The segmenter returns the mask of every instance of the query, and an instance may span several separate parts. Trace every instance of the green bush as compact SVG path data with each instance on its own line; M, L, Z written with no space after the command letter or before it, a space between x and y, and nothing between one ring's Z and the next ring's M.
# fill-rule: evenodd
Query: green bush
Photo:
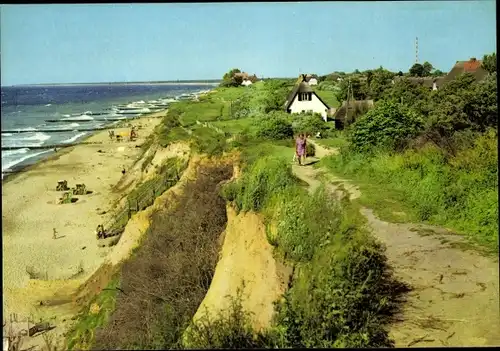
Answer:
M323 135L328 128L327 125L322 118L320 114L314 113L316 114L310 114L302 113L297 115L293 115L294 118L293 127L294 134L305 133L312 135L316 135L316 133L321 132Z
M312 260L304 265L292 286L285 295L285 300L278 305L277 323L284 331L284 338L287 342L286 347L297 348L334 348L389 347L393 345L384 326L387 322L384 315L395 306L390 294L396 286L387 276L387 263L381 247L372 237L353 227L343 232L336 230L324 242L329 242L327 246L317 252Z
M306 146L306 153L307 157L313 157L315 156L315 152L316 150L314 144L310 143L307 143Z
M275 116L271 116L268 118L262 118L258 120L260 124L256 132L256 136L260 138L272 140L279 140L293 138L293 131L292 124L287 120L281 117Z
M285 190L292 184L296 182L295 178L292 174L290 166L288 162L281 158L265 157L256 161L242 177L242 178L223 187L222 193L224 197L230 201L234 201L235 209L246 211L252 210L257 211L263 208L266 203L270 200L271 196Z
M216 317L205 315L190 325L190 326L184 337L183 347L190 349L220 349L259 348L280 347L279 340L272 331L254 331L250 324L250 313L243 310L241 295L241 290L238 290L236 298L230 297L231 301L228 310L218 313Z
M423 121L416 113L402 105L392 102L381 101L375 107L360 118L352 125L348 138L353 148L357 150L366 152L379 147L393 149L402 149L408 144L410 140L419 134L423 128Z

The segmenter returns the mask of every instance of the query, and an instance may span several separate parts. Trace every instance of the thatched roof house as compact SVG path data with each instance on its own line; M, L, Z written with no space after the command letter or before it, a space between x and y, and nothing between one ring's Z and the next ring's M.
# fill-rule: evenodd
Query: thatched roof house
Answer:
M406 79L412 82L410 83L423 85L425 87L433 90L437 90L442 84L444 77L410 77L398 76L394 78L392 82L393 84L398 81Z
M457 61L453 68L442 80L442 84L445 84L455 79L459 75L464 73L468 73L472 74L477 81L484 79L489 73L482 67L482 60L477 60L476 58L472 58L468 61Z
M354 122L356 118L365 113L369 110L374 107L374 100L355 100L349 102L349 106L345 100L341 106L337 109L333 115L334 122L337 129L342 129L348 125Z
M313 112L321 114L321 115L326 122L328 110L331 108L319 97L305 80L307 76L302 75L301 79L297 82L289 94L284 106L284 110L289 113Z

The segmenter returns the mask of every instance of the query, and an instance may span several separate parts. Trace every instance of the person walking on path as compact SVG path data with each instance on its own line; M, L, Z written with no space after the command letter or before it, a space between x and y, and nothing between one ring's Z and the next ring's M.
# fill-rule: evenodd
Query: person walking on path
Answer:
M296 140L296 152L298 159L299 165L301 165L305 163L306 151L306 139L303 133L302 132Z

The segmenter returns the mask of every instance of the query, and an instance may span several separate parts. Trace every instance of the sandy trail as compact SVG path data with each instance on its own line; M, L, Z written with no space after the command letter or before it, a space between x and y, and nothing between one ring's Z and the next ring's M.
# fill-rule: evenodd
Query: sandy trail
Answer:
M141 145L161 120L153 115L132 121L129 124L140 126L138 141L110 142L107 131L97 133L85 141L101 143L80 145L63 150L49 159L31 167L7 180L2 187L3 283L3 315L16 312L21 316L33 312L33 306L41 294L73 284L84 279L101 264L108 251L97 246L94 232L98 224L106 222L114 205L124 193L113 192L112 188L123 176L121 172L123 166L128 170L133 164L142 151L136 145ZM55 205L56 198L62 195L54 190L59 179L66 179L70 188L77 183L84 183L93 194L77 196L78 201L71 204ZM27 269L41 275L36 279L30 279ZM127 132L129 128L115 128L115 132ZM56 229L58 239L53 239L53 228ZM108 211L103 215L98 214L97 209Z
M483 256L475 251L465 251L453 245L466 241L463 237L454 234L447 230L432 226L417 224L393 224L378 219L371 209L362 207L361 212L366 218L373 233L387 248L386 254L397 278L409 284L412 289L408 294L402 313L391 327L390 334L396 343L396 347L445 346L487 346L500 345L499 267L498 259ZM293 171L300 178L315 188L322 183L316 178L321 171L308 166L302 167L294 166ZM327 185L330 191L337 191L340 184L348 191L351 199L359 197L361 193L355 185L343 179L331 177L330 181L335 181ZM322 157L336 151L327 149L315 143L318 156Z

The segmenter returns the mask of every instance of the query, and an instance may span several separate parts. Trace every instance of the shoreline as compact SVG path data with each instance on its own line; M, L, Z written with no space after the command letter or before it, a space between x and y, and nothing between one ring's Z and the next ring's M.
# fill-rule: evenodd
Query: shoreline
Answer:
M92 137L98 134L109 130L121 128L121 125L125 123L131 123L135 121L147 118L161 118L164 116L158 116L167 112L168 108L161 110L144 115L138 116L125 120L121 120L116 123L111 123L104 128L94 130L83 137L74 145L65 146L64 143L57 147L57 153L47 148L50 152L49 156L37 158L37 155L24 161L22 161L9 168L11 171L6 172L2 171L3 177L1 184L4 185L14 177L22 173L33 169L38 165L46 161L53 161L77 147L83 145ZM36 159L34 163L32 159ZM32 148L31 150L36 150Z
M9 312L27 316L34 313L36 302L48 294L47 285L51 286L51 292L80 280L100 266L109 252L109 248L98 248L94 232L96 226L113 216L114 206L120 198L127 195L130 189L115 192L111 189L123 179L135 175L133 168L139 158L143 156L140 146L154 132L154 128L161 122L160 115L163 116L167 110L162 110L154 115L144 116L127 122L115 129L129 129L128 124L144 126L139 130L139 137L135 142L126 141L122 142L110 141L105 130L86 136L85 140L102 141L102 144L82 144L68 147L33 164L22 166L22 171L6 175L2 182L3 287L4 300L3 309L4 315ZM57 205L54 199L62 194L54 190L59 179L67 179L69 188L84 182L93 194L78 196L76 203ZM52 228L56 228L58 238L54 240L52 236ZM123 175L120 171L123 167L130 171ZM105 214L99 214L97 209L105 210Z

